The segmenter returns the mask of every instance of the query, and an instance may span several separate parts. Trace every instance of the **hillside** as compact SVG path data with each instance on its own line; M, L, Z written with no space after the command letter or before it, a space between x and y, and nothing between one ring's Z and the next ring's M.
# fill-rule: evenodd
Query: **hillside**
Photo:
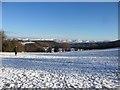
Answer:
M115 48L120 47L120 40L113 41L101 42L85 42L75 43L61 42L57 42L53 40L31 40L33 41L29 40L25 41L23 40L19 40L15 39L11 40L7 39L9 40L4 40L3 43L2 51L5 52L11 52L15 46L18 46L18 51L21 52L21 51L28 52L57 52L72 51L70 50L75 51L73 50L77 51L82 49L83 50L99 49Z
M103 42L87 43L79 43L71 44L72 49L73 48L80 49L101 49L114 48L120 47L120 40L117 40L117 41Z
M113 48L120 47L120 40L116 40L118 41L103 42L99 42L89 43L71 43L73 44L65 43L60 43L53 41L32 41L35 43L31 43L25 44L25 51L30 51L28 52L32 51L41 52L45 52L45 49L47 49L47 52L51 52L52 47L56 53L57 52L58 52L61 47L62 51L70 51L71 49L71 48L75 50L81 49L85 50L90 49L102 49Z

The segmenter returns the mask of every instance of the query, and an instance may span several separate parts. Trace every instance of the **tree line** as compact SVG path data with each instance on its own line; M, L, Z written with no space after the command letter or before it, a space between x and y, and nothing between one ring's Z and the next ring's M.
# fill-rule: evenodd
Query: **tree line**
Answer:
M98 49L102 49L113 48L120 47L120 40L113 41L109 42L103 42L99 43L101 42L89 43L71 43L73 44L65 43L60 43L53 41L31 41L35 43L30 43L24 44L23 45L24 41L20 40L13 38L15 39L10 39L6 36L4 31L0 32L2 33L2 42L0 42L0 46L2 43L2 51L5 52L12 52L14 47L17 46L18 50L18 52L23 52L21 51L28 52L52 52L52 50L55 52L59 52L61 48L62 53L64 51L71 51L71 48L75 50L76 52L79 49L85 50Z
M34 41L34 43L30 43L23 45L25 44L21 44L25 42L24 41L16 39L15 38L11 39L7 38L7 37L4 31L2 31L2 51L5 52L12 52L14 47L17 46L18 52L23 52L21 51L26 52L51 52L51 51L54 47L54 52L58 52L60 47L61 49L62 47L62 50L66 51L70 50L70 45L67 43L59 43L52 41ZM44 49L47 48L47 50Z
M24 51L24 46L16 39L9 39L6 35L4 31L1 31L2 35L2 43L1 41L2 45L2 51L5 52L12 52L14 47L17 46L18 46L18 51Z

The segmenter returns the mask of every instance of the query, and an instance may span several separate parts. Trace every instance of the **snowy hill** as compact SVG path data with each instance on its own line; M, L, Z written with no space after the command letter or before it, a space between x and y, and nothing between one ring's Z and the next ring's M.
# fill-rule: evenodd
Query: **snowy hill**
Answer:
M118 49L106 49L104 50L95 50L76 52L54 53L20 53L16 56L12 53L0 53L0 59L2 63L0 67L0 89L5 88L72 88L76 89L81 88L88 88L93 89L98 88L105 89L114 88L118 88L119 84L118 77Z

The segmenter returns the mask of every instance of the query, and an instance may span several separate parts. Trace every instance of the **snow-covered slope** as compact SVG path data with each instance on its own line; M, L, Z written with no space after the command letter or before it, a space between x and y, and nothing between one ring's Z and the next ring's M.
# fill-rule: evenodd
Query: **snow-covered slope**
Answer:
M6 87L11 88L9 87L34 88L39 88L37 87L46 88L51 88L49 87L56 88L117 88L118 86L118 49L107 49L105 50L101 50L81 51L75 52L55 53L20 53L16 56L12 53L0 53L0 58L1 63L0 70L0 87L2 88Z

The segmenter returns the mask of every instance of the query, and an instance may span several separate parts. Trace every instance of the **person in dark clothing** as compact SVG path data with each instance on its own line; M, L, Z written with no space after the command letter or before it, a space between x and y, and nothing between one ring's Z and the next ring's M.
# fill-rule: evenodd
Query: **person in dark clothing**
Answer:
M17 55L17 46L14 46L16 47L12 50L16 53L14 54Z

